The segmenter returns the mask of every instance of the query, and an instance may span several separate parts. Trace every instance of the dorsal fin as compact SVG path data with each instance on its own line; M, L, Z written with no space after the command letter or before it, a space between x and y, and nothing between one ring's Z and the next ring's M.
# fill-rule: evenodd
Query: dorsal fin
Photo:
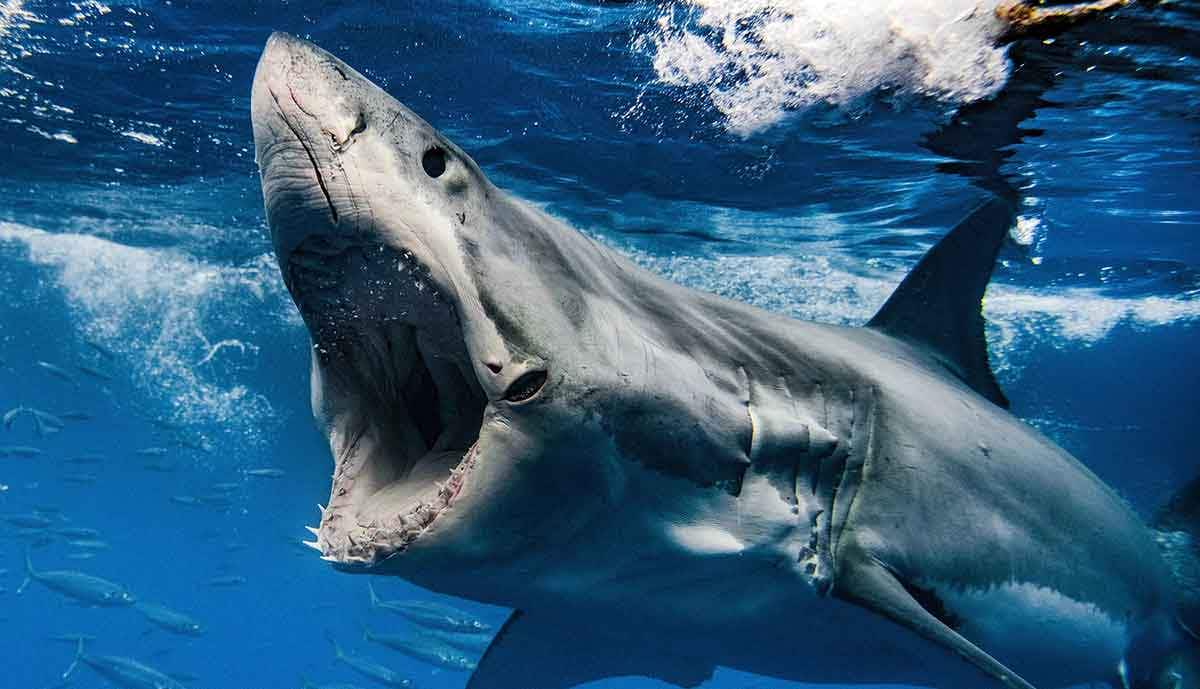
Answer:
M925 254L914 270L907 276L867 326L927 349L951 372L980 394L1001 407L1008 408L1008 401L996 381L989 364L982 312L982 300L998 253L1014 217L1013 208L1004 201L994 198L973 211Z

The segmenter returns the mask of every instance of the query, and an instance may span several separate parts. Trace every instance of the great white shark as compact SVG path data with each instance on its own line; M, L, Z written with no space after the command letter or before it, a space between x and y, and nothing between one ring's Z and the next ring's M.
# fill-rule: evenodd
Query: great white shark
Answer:
M552 689L619 675L647 676L690 688L708 679L717 664L774 677L821 683L903 683L955 689L1061 687L1103 682L1115 687L1195 688L1186 661L1196 653L1196 589L1176 582L1151 529L1115 493L1068 453L1009 413L988 363L980 302L1014 212L1001 200L984 201L932 248L865 328L806 323L674 284L492 184L463 150L344 62L306 41L276 32L266 44L252 86L252 118L266 210L279 267L312 338L311 402L334 458L331 495L310 544L342 571L398 575L433 590L511 607L515 611L481 661L470 687ZM1195 563L1196 490L1173 502L1173 563Z

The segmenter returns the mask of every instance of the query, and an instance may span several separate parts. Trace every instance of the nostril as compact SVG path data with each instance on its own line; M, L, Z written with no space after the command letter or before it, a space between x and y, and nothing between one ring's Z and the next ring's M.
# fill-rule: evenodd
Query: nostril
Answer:
M492 361L487 361L489 362L485 362L486 367L494 374L498 374L503 370L503 365L500 363Z
M435 178L439 177L445 172L446 166L446 157L445 152L441 147L435 146L426 150L422 158L422 165L425 171L430 177Z
M344 138L339 138L338 134L333 131L322 129L329 136L333 150L340 153L348 149L355 139L355 137L365 131L367 127L367 121L364 113L360 111L356 117L355 123L353 127Z

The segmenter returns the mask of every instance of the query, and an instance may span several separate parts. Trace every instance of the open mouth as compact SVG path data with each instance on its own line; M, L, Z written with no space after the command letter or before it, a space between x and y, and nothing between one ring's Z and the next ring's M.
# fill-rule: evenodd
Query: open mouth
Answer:
M310 545L321 551L323 558L344 565L370 566L412 545L454 502L479 456L475 449L487 400L471 369L455 308L426 268L410 252L379 245L363 245L331 235L311 236L288 256L285 279L311 332L320 371L325 420L335 464L329 506L321 509L321 522Z

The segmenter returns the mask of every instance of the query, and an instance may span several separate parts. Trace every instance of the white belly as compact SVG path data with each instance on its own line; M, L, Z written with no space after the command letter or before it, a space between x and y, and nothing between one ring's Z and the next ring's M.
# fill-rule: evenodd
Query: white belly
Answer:
M1114 619L1091 603L1077 601L1051 589L1028 583L1010 583L987 589L964 589L933 582L931 587L950 612L960 621L959 632L1036 686L1063 687L1115 679L1130 639L1126 623Z

